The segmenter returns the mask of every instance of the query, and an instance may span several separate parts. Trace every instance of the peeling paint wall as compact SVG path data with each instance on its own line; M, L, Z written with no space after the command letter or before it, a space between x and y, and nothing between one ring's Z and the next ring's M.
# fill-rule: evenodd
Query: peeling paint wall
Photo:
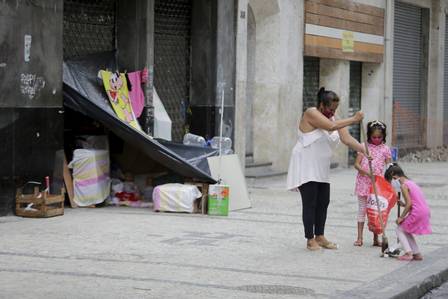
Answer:
M14 1L0 1L0 86L1 94L0 107L62 107L62 91L62 70L61 66L62 58L62 0L42 1Z
M0 155L0 215L10 214L13 210L16 187L30 180L42 181L46 175L53 176L55 152L63 148L62 73L62 56L63 0L30 0L26 1L12 0L2 0L0 4Z

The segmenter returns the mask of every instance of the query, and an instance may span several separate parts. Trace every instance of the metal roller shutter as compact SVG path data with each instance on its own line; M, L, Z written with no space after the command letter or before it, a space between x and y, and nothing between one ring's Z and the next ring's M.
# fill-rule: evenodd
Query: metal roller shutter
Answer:
M99 0L95 1L75 0L64 0L64 7L63 30L63 49L64 59L69 58L76 57L99 52L115 50L116 33L116 12L117 0Z
M358 62L350 61L350 90L349 111L349 115L351 116L358 111L361 110L361 97L362 75L362 63ZM349 128L350 134L359 141L360 139L360 128L359 123L358 125L354 125ZM349 164L354 164L356 156L356 151L349 149Z
M447 25L445 32L445 45L444 76L444 103L443 108L444 106L443 131L443 141L445 145L448 145L448 27ZM448 17L446 17L446 22L448 22Z
M422 146L422 109L422 98L423 90L422 81L424 75L423 66L423 37L422 33L423 21L423 9L415 6L395 1L395 10L393 70L393 98L394 108L393 112L394 138L393 142L401 148L414 148Z
M304 112L307 108L315 106L317 101L317 94L319 90L319 82L320 62L319 58L313 57L304 57L304 67L303 90L303 110Z
M154 80L156 89L172 121L172 136L174 141L181 141L185 130L185 121L186 109L189 104L190 74L190 51L191 19L192 9L191 0L155 0L155 43L154 47L155 55L155 71Z

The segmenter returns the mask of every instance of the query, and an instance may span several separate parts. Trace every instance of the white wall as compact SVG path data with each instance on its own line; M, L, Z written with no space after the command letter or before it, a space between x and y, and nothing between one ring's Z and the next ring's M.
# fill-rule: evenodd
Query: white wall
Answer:
M320 59L320 86L324 86L328 90L334 91L338 95L340 100L336 115L339 118L347 118L349 113L349 103L350 81L350 62L346 60L326 59ZM336 163L340 166L344 167L348 165L348 148L341 143L336 150L332 161Z
M296 141L297 135L297 120L301 112L302 103L303 43L303 1L285 0L268 0L264 1L252 0L248 2L254 12L256 24L255 78L254 91L253 118L254 158L255 162L272 162L275 170L283 171L287 169L290 152Z

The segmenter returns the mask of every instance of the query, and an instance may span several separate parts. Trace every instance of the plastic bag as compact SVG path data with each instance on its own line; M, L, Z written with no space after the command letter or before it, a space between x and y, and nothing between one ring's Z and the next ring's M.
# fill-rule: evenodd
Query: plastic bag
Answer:
M395 192L391 184L381 176L375 176L375 183L378 195L378 199L381 213L384 225L386 228L388 216L391 209L393 208L397 201L397 197ZM370 191L370 195L367 201L367 208L368 226L369 230L376 234L381 234L383 233L380 222L380 218L378 212L377 204L374 192L373 186L371 186Z
M170 184L160 185L154 188L153 195L154 206L153 207L154 211L175 212L183 212L194 213L194 203L196 199L200 198L202 194L196 186L192 185L186 185L174 183Z
M104 150L98 150L76 149L74 152L73 159L68 166L69 168L73 168L74 200L77 205L82 207L102 203L110 194L110 179L109 175L110 171L109 152Z

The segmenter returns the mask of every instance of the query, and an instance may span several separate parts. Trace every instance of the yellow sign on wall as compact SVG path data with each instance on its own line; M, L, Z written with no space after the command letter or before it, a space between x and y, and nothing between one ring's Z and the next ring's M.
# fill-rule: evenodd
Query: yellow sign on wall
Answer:
M354 52L354 35L352 31L343 31L342 34L342 52Z

